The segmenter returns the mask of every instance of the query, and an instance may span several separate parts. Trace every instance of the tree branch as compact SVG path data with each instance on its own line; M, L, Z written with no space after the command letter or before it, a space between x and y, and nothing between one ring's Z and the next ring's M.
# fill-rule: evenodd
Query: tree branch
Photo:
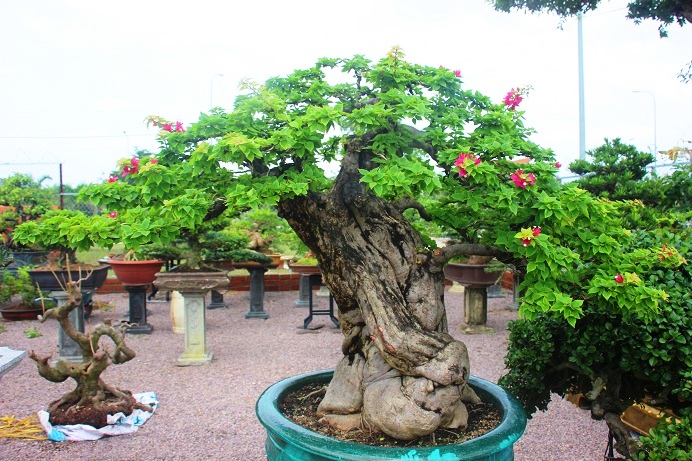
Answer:
M431 217L423 205L419 202L409 197L405 197L392 204L401 212L405 211L407 209L416 209L418 212L421 218L427 221L431 221Z

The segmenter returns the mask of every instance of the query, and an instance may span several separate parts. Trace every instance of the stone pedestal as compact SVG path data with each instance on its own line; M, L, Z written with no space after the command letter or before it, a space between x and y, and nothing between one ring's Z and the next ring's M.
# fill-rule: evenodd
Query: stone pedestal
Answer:
M77 343L68 336L59 324L58 338L59 358L65 359L72 362L81 363L83 358L81 349ZM68 318L71 324L80 332L85 333L84 320L84 314L83 305L81 304L69 313ZM64 291L51 291L49 296L56 300L56 307L59 308L67 302L68 298L68 293Z
M487 319L487 301L488 297L486 287L466 286L464 294L464 316L465 324L461 328L466 334L491 333L495 331L486 325Z
M299 291L299 295L298 299L294 303L294 307L298 308L309 307L309 296L311 288L310 280L310 276L306 274L300 274Z
M129 292L129 318L128 322L130 325L126 328L126 332L132 334L149 334L153 331L153 327L147 323L147 302L146 300L148 284L146 285L125 285L124 288Z
M185 349L183 354L178 357L177 364L183 366L207 364L211 362L213 354L206 349L205 308L205 299L206 293L202 292L192 292L180 291L184 301L184 329Z
M154 284L159 288L178 292L182 295L184 302L184 329L185 349L182 355L178 357L177 364L180 366L201 365L210 363L212 359L212 353L206 350L206 340L205 317L206 313L205 298L208 291L214 289L219 290L227 288L230 282L226 274L219 272L193 272L189 273L165 272L157 274L157 278Z
M181 294L177 291L171 291L170 294L170 309L172 328L173 332L177 334L184 334L184 299Z
M254 318L255 319L266 319L270 316L264 309L263 301L264 297L264 275L267 271L267 268L260 266L254 267L246 267L250 274L250 306L249 310L245 315L246 319Z
M228 304L224 302L223 294L215 290L211 290L211 301L207 308L207 309L228 308Z

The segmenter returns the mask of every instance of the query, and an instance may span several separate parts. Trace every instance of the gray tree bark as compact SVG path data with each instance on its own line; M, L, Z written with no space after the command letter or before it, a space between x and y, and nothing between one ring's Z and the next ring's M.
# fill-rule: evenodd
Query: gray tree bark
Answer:
M400 440L410 440L433 432L439 427L464 427L468 421L464 402L477 402L478 398L467 384L470 368L466 346L448 334L444 301L444 261L424 250L424 243L396 206L370 194L361 183L358 168L362 168L365 156L356 148L351 148L342 163L342 170L328 194L312 193L280 202L279 211L317 258L326 283L338 306L340 323L344 338L342 345L343 355L319 411L325 422L341 428L361 426L381 431Z

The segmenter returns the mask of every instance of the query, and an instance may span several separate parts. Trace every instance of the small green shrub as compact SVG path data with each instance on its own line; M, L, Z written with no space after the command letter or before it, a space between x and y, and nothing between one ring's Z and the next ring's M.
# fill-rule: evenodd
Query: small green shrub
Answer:
M677 421L673 418L667 418L661 419L656 427L651 429L649 435L640 437L641 446L641 450L633 455L632 460L637 461L692 461L692 412L683 410L682 415Z
M35 327L26 328L23 332L26 337L30 339L32 339L37 338L42 336L42 333Z

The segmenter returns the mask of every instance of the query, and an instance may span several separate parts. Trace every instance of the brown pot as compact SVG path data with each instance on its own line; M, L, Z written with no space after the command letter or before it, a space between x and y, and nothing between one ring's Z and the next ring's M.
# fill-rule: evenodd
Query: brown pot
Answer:
M487 264L473 264L449 263L444 268L444 273L446 278L459 283L467 287L487 287L495 284L503 273L502 271L486 272L485 269L490 266Z
M306 275L315 275L321 273L319 266L315 265L304 265L289 263L289 269L293 272Z
M131 261L109 259L107 262L111 267L119 281L124 285L129 286L139 286L152 284L156 277L156 274L160 271L165 261L155 260Z

